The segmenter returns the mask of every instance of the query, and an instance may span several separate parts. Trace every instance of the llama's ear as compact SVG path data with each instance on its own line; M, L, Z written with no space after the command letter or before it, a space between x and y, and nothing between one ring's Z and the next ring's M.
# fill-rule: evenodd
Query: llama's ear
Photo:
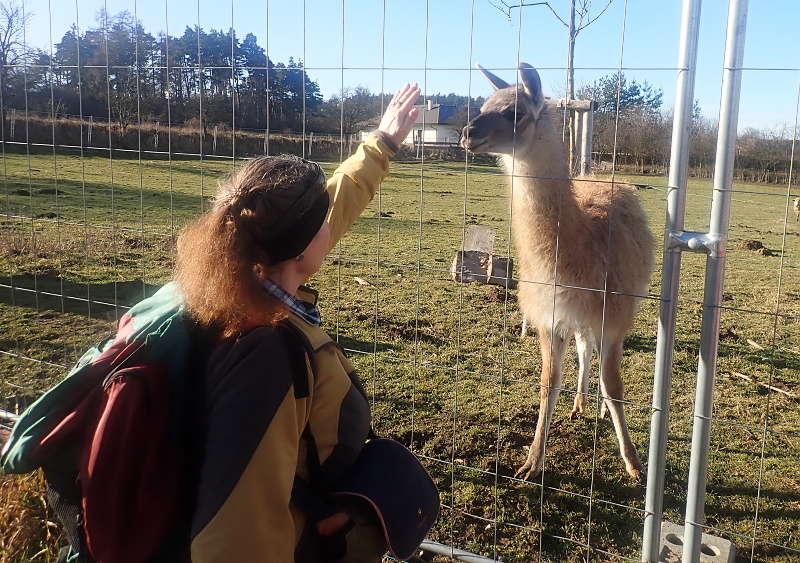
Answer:
M492 73L483 68L480 64L476 63L476 68L478 68L491 83L495 90L498 90L509 87L509 84Z
M533 112L537 118L544 105L544 97L542 91L540 76L534 67L526 63L520 63L518 68L520 73L526 94L529 96L534 106Z

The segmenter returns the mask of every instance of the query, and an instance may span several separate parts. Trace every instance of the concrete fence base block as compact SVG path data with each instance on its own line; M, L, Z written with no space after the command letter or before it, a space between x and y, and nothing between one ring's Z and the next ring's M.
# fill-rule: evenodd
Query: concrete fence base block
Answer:
M682 559L684 543L684 527L675 523L664 521L661 527L661 548L658 561L668 563L680 563ZM736 548L729 540L706 534L702 534L700 563L735 563Z

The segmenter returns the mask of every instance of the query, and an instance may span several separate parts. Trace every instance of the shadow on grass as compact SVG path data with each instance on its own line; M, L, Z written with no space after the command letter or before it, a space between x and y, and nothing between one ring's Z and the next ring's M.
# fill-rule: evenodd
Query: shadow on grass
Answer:
M350 351L358 353L370 354L374 351L380 352L384 352L397 349L390 344L381 343L377 343L371 340L362 340L345 336L342 332L338 336L338 343L346 350L350 353Z
M596 489L590 496L581 492L590 479L571 475L558 475L551 471L545 477L527 482L502 478L497 482L492 471L484 472L458 466L453 470L454 478L444 478L445 490L452 488L460 501L469 511L487 518L497 518L504 524L514 525L515 529L541 533L541 543L537 542L537 548L529 551L540 551L542 561L562 562L587 560L585 556L589 551L598 551L623 556L634 556L642 528L640 507L644 496L642 487L608 483L608 487L615 492L612 503L598 496ZM490 498L495 498L495 504L489 504L487 509L486 500ZM571 484L576 481L581 483L579 490Z
M783 508L779 510L774 508L761 508L758 513L761 523L783 519L796 522L800 521L800 494L787 491L777 491L764 486L760 488L744 486L740 487L719 486L709 482L706 493L723 498L728 497L744 497L752 499L758 498L776 501L781 503ZM733 521L738 521L752 519L754 515L752 508L739 510L726 507L713 510L716 517L729 519Z
M0 304L30 308L38 311L49 310L61 313L70 313L91 316L115 315L120 316L125 310L144 298L153 294L159 287L140 280L86 284L67 281L52 272L34 276L26 274L12 277L6 276L0 277Z
M197 213L202 205L199 184L196 194L188 194L169 189L169 186L159 185L148 187L132 186L121 183L114 184L63 179L58 179L58 191L54 193L52 179L18 181L11 178L6 184L7 206L11 209L19 209L24 214L31 213L35 210L42 211L58 209L61 220L84 221L87 208L95 208L107 211L109 207L108 199L113 189L114 197L114 206L118 213L129 211L138 213L144 208L148 215L157 214L163 215L162 223L168 226L172 211ZM107 215L94 217L89 216L89 222L107 220ZM137 215L131 222L135 223L140 220Z
M385 315L378 315L377 319L373 313L356 312L353 316L354 321L367 322L377 327L377 343L373 340L363 340L349 337L340 332L338 336L339 344L346 349L364 353L371 353L375 351L381 351L396 350L405 345L417 343L430 345L436 348L442 348L447 344L443 339L433 335L425 328L431 325L430 321L421 318L417 323L395 320Z
M656 340L651 337L637 334L629 334L624 343L624 348L626 351L630 351L646 353L654 353L656 346Z

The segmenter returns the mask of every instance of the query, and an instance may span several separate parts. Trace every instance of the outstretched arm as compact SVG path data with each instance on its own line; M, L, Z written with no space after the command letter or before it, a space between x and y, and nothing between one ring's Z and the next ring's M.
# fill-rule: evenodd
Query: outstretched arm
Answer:
M331 229L330 248L334 247L341 237L346 233L374 196L381 182L388 173L388 161L408 135L419 112L414 106L420 94L419 86L407 84L394 95L385 112L375 133L360 145L356 153L341 164L328 182L328 188L331 204L328 217Z

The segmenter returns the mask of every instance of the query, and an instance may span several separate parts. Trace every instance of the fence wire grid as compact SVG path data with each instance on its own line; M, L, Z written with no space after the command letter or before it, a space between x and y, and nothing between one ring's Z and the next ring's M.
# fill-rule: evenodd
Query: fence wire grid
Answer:
M694 524L713 541L705 539L689 560L723 561L730 545L738 562L800 562L800 325L800 229L795 170L800 68L754 56L735 68L743 85L734 102L740 119L769 104L754 84L790 92L784 113L792 123L739 128L730 185L718 187L719 98L689 99L689 151L678 165L669 147L680 102L671 96L685 69L676 56L687 40L680 32L689 12L700 18L700 1L611 0L594 4L579 0L575 54L575 98L600 102L594 114L592 172L600 182L634 184L656 242L655 269L624 347L622 365L628 426L650 480L636 483L624 471L611 421L602 417L597 358L593 360L587 413L574 419L570 412L578 383L574 344L568 349L563 387L548 434L544 473L530 481L515 478L536 430L542 362L537 338L524 334L516 274L493 283L455 282L452 265L475 227L490 230L490 255L516 258L508 180L492 157L467 155L458 145L460 130L493 92L474 63L478 62L513 84L520 61L538 67L546 96L564 99L570 2L515 4L482 0L382 2L305 0L301 2L111 1L1 0L0 20L10 41L0 41L3 181L2 268L0 275L0 407L9 415L20 411L59 379L89 347L108 335L126 309L171 279L175 238L186 223L208 208L219 178L258 154L294 154L318 160L329 174L375 125L392 92L407 81L421 84L421 119L369 207L311 281L321 296L322 325L347 351L371 398L375 431L406 443L426 465L441 491L442 511L421 556L427 561L650 561L646 543L656 541L659 561L677 559L644 529L653 516L646 489L659 486L657 523ZM683 233L708 233L713 201L721 191L728 195L730 225L723 225L724 288L716 305L707 299L708 262L688 250L678 264L669 363L657 353L664 326L663 260L693 244ZM728 6L704 6L696 91L721 90ZM712 367L708 444L698 523L687 516L698 419L695 389L702 366ZM28 541L1 524L3 560L55 561L57 534L33 531ZM748 37L781 37L771 8L732 1L745 15ZM663 460L652 466L653 412L665 412ZM676 231L669 198L682 193L680 232ZM701 335L709 309L718 311L716 335ZM658 362L671 381L653 395ZM800 6L786 5L781 21L800 21ZM555 116L569 141L569 112ZM20 478L2 476L4 488L18 486ZM657 52L643 46L654 41L668 46ZM664 392L669 409L654 407ZM73 25L60 35L64 17Z

